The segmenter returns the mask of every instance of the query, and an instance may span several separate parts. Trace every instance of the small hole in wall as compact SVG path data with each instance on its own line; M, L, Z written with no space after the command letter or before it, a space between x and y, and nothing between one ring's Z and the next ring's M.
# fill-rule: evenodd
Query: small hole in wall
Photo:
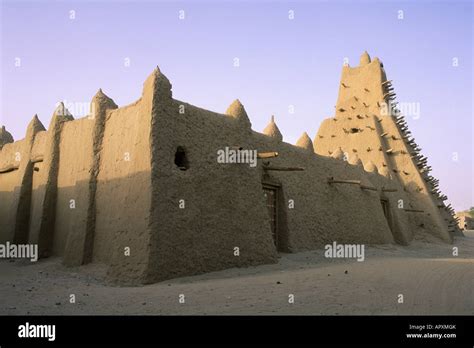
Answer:
M351 133L358 133L359 131L359 129L357 128L352 128L350 129Z
M175 157L175 161L174 159L175 164L179 169L184 171L188 169L189 168L189 164L187 159L186 152L184 148L180 146L178 146L176 150Z

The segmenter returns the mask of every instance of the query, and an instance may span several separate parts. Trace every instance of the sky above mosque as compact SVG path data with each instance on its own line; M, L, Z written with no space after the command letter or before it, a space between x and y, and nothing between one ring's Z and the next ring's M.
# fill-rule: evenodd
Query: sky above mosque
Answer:
M472 73L473 51L473 5L471 1L251 1L21 1L4 0L0 2L1 42L0 125L5 125L17 141L24 137L28 123L36 113L47 128L57 102L63 101L76 119L85 116L92 97L100 88L120 106L130 104L140 97L144 80L157 65L173 84L173 97L222 114L236 97L243 103L255 130L262 131L273 114L285 141L294 144L305 130L313 139L323 118L333 116L343 64L358 65L361 53L365 50L382 61L413 135L433 169L432 174L440 179L440 187L457 210L474 206L473 139L474 131Z

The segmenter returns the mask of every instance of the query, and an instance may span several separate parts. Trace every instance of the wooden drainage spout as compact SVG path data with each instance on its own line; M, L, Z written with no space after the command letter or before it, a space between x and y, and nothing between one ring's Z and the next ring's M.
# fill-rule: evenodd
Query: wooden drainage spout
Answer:
M278 157L279 155L279 153L274 151L270 152L261 152L257 153L257 158L262 159ZM239 146L235 145L237 146L231 146L230 148L237 151L241 151L243 150L243 146ZM42 157L41 160L37 160L39 161L37 162L42 161Z
M328 178L328 184L341 183L349 184L353 184L360 185L361 183L361 181L359 180L336 180L332 177Z
M262 152L257 154L257 158L263 159L270 158L278 157L279 153L277 152Z
M378 191L378 189L374 187L368 186L361 184L360 187L361 189L365 190Z
M360 188L366 190L378 191L378 189L374 187L369 186L362 184L360 180L337 180L332 177L329 177L327 181L329 185L330 184L350 184L359 185Z
M424 212L423 210L411 209L404 209L404 211L409 212L420 213L424 213Z
M41 156L37 156L31 159L32 164L33 163L37 163L45 161L44 160L44 156L40 155Z
M0 168L0 173L6 173L17 170L19 169L19 165L7 165L7 166Z
M266 165L262 167L264 170L277 171L304 171L305 169L301 167L278 167Z

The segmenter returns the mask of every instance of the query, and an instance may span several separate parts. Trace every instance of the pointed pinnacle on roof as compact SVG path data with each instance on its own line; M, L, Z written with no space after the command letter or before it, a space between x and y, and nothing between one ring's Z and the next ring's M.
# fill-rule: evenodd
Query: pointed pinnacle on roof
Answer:
M45 129L44 125L42 124L37 115L38 114L35 114L30 122L29 122L26 133L26 138L31 140L32 139L33 139L36 134L41 131L44 131Z
M332 158L338 159L342 159L344 158L344 154L341 148L342 147L338 147L331 155Z
M365 165L364 168L365 171L370 173L377 172L377 168L373 162L369 160Z
M142 96L151 100L155 102L159 99L163 102L167 102L172 99L172 86L170 82L167 77L163 74L158 66L156 66L151 73L144 82L143 87Z
M377 170L379 174L388 178L391 178L391 175L387 167L383 166Z
M363 51L365 52L361 55L360 59L360 63L359 65L361 66L369 64L371 61L369 54L368 55L367 51Z
M251 128L251 123L248 116L246 111L243 105L238 98L230 104L225 113L227 115L235 119L240 122L244 125L249 128Z
M2 126L0 129L0 148L2 148L5 144L14 142L13 136L6 130L5 126Z
M67 108L65 106L63 102L59 102L54 112L48 128L49 129L53 129L59 123L74 120L74 118Z
M312 152L314 152L313 143L310 138L306 132L304 132L298 140L296 144L296 146L306 149Z
M105 109L114 109L118 108L118 107L114 101L103 92L101 88L99 88L99 89L92 99L91 105L91 113L96 110L92 110L94 108L99 107L97 108L105 107Z
M362 162L358 155L359 154L355 154L352 156L351 157L349 161L350 164L358 166L363 167L363 163Z
M62 101L58 103L56 108L53 114L53 115L60 116L64 116L68 117L73 115L69 112L69 111L65 106L63 102Z
M45 128L41 121L39 119L37 114L35 114L30 122L28 126L28 129L36 129L37 131L41 131L45 130Z
M284 140L283 139L283 137L280 131L275 122L274 115L272 115L269 123L263 131L263 135L264 134L268 136L273 137L280 141Z

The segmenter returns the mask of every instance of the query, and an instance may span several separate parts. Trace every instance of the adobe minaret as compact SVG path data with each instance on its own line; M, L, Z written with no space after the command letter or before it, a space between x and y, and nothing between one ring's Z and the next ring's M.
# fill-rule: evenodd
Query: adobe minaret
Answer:
M404 118L398 109L391 81L387 80L383 65L378 58L372 60L366 51L361 56L359 66L352 68L347 65L343 67L335 116L324 120L314 140L315 152L322 155L345 159L352 163L361 160L365 167L376 168L380 174L398 180L401 190L405 191L408 202L401 198L399 202L399 207L410 213L410 217L418 226L447 241L451 240L450 232L459 233L451 207L444 204L447 197L438 190L438 180L429 175L431 168L427 163L427 158L420 153L420 147L416 144ZM350 159L357 156L356 160Z

